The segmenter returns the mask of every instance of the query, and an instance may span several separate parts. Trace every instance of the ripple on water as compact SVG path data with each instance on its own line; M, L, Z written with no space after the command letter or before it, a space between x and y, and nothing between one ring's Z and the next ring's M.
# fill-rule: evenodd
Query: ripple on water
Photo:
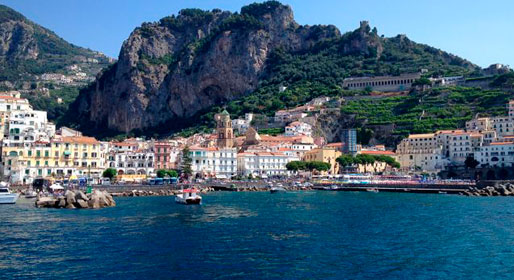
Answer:
M204 204L200 206L176 205L171 197L117 198L118 207L94 211L35 209L29 201L0 208L3 216L0 226L0 278L15 279L48 279L91 278L96 279L191 278L191 268L195 267L195 279L267 278L306 279L332 278L373 279L398 278L413 279L514 278L514 202L510 199L407 194L322 192L299 192L282 194L256 193L212 193L204 195Z

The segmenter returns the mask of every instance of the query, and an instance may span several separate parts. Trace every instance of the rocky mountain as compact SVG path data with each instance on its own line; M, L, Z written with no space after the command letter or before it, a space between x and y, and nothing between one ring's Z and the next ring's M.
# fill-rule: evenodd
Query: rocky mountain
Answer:
M54 76L50 75L42 77L43 74L64 75L73 75L81 73L75 80L79 81L86 81L94 76L104 67L113 61L100 53L87 49L75 46L58 37L55 33L29 20L23 15L4 5L0 5L0 89L30 89L30 85L34 82L47 82L51 83ZM75 76L69 78L69 83L73 84Z
M342 35L335 26L305 26L295 22L291 8L275 1L244 6L238 14L219 10L205 11L194 9L184 9L176 16L165 17L158 22L146 23L135 29L123 44L118 61L100 74L94 84L82 91L77 99L71 106L67 120L74 123L87 132L115 131L122 132L138 131L149 134L157 129L168 131L194 125L200 115L225 105L231 106L230 114L238 114L248 111L267 113L280 108L297 104L328 90L339 91L343 78L352 75L397 74L427 68L430 72L440 71L453 74L470 73L477 68L472 63L434 48L412 42L405 35L384 39L364 21L357 30ZM278 85L288 85L289 89L284 96L278 96Z

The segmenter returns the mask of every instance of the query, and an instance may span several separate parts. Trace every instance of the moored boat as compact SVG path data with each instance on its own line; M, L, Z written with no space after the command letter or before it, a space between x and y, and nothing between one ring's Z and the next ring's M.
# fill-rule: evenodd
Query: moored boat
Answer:
M270 190L271 193L286 192L286 189L282 187L271 187Z
M12 204L16 203L17 200L19 195L16 193L11 193L11 192L8 187L8 184L3 182L1 182L0 185L0 204Z
M184 189L183 188L181 193L176 195L175 200L176 203L189 205L192 204L201 204L202 198L201 196L196 193L200 192L195 188L194 187L192 188Z
M37 196L37 192L33 190L29 190L25 191L24 197L28 199L36 198Z
M270 191L271 193L286 192L286 190L283 186L283 185L279 183L279 184L275 185L277 186L273 186L271 185L270 187Z

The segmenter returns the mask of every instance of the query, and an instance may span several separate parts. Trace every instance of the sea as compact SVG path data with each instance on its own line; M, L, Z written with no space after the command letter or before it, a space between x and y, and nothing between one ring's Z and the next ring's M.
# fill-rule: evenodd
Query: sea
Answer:
M203 205L175 205L173 197L152 197L116 198L117 207L94 210L36 209L32 201L20 198L16 205L0 205L0 279L514 279L514 199L510 197L466 197L457 195L359 192L306 191L270 194L266 192L215 192L203 195Z

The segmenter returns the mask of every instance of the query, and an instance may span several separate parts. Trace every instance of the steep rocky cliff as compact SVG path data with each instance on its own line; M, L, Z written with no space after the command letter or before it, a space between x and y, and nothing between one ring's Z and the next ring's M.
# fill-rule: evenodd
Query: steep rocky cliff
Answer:
M5 88L14 88L26 81L32 81L36 79L35 76L45 73L61 73L66 74L66 67L76 64L80 66L85 73L94 75L103 67L109 63L109 59L103 55L97 52L75 46L58 37L55 33L29 20L21 14L6 6L0 5L0 87Z
M388 39L382 37L364 21L357 30L342 35L335 26L302 26L295 22L291 8L275 1L244 6L238 14L219 10L205 11L194 9L183 10L176 16L170 16L153 23L145 23L135 29L122 46L118 62L98 76L96 82L87 89L83 90L68 112L67 122L78 124L79 128L91 134L99 135L106 132L125 132L136 131L151 135L157 127L160 131L170 131L196 124L197 116L218 106L229 106L230 114L239 114L250 111L271 114L274 110L296 105L320 94L338 91L344 77L359 75L396 74L427 68L453 74L473 70L475 66L467 61L428 46L414 43L403 36ZM278 94L278 85L289 85L288 91Z
M306 49L327 38L335 38L341 35L335 26L300 26L294 20L291 8L276 2L267 2L263 4L253 4L242 9L240 13L233 14L219 10L203 11L194 9L182 10L177 17L171 16L154 23L146 23L132 32L129 38L123 44L117 64L103 73L98 79L93 89L82 93L75 105L83 119L89 120L94 125L120 131L130 131L136 129L145 129L176 118L187 118L204 109L236 98L252 91L258 86L260 78L266 70L266 61L272 51L279 48L289 51L298 51Z

